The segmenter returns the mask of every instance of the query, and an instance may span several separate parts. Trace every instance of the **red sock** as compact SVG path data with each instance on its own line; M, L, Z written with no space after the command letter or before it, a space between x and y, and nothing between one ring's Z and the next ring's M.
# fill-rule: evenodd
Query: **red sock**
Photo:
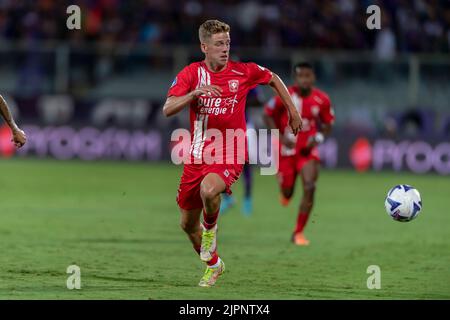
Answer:
M210 266L215 265L217 262L219 257L217 253L217 252L216 250L213 254L212 259L206 263L208 264L206 265Z
M201 246L193 246L194 250L200 255Z
M294 233L298 233L303 232L303 230L307 223L309 217L309 213L301 212L300 211L297 218L297 222L296 227Z
M203 211L203 216L204 220L203 225L206 229L210 229L212 228L216 225L218 216L219 214L219 209L218 211L211 215L207 215L204 209Z

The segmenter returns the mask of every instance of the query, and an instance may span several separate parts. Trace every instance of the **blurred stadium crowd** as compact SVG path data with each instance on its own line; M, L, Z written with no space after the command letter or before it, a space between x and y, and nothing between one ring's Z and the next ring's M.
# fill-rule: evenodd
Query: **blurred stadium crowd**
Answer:
M358 0L275 0L252 1L233 0L219 1L197 0L81 0L77 1L31 0L0 0L0 40L64 40L68 39L80 42L103 41L112 43L189 44L198 45L197 28L192 28L205 20L214 17L220 17L232 25L233 46L300 47L304 49L348 49L352 50L371 49L378 45L392 47L398 52L450 52L450 0L382 0L378 1ZM71 3L81 6L83 29L79 32L70 32L64 28L67 16L66 9ZM366 9L371 3L381 6L383 33L378 34L366 28Z
M145 99L150 102L148 122L150 126L166 123L158 119L160 104L175 74L182 65L199 58L197 29L200 24L211 17L230 23L233 52L244 61L254 61L271 68L290 83L291 65L298 59L308 59L314 63L318 77L318 85L329 93L339 112L335 127L352 132L384 132L391 136L401 131L408 136L450 136L450 117L448 105L450 98L450 0L260 0L227 0L223 1L183 0L0 0L0 91L11 94L19 102L23 117L35 118L36 111L27 104L27 99L39 99L40 95L67 94L77 99L95 101L112 98L127 98L132 100L118 104L132 104L133 99ZM81 30L69 30L65 27L68 15L65 10L72 4L80 5L82 26ZM366 26L368 5L380 5L382 30L369 30ZM112 108L116 105L108 101L103 104ZM57 41L49 46L42 45L47 41ZM77 103L77 110L84 108ZM179 59L179 47L183 51ZM319 49L320 53L307 49ZM173 45L180 45L175 51Z

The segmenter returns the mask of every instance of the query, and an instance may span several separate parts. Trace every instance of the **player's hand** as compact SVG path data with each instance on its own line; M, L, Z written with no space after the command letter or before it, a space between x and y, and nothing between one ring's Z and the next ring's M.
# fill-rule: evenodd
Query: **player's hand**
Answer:
M310 136L308 140L307 146L306 147L310 149L311 149L316 146L320 144L324 141L324 136L321 132L317 132L314 136Z
M302 128L302 120L298 112L296 111L291 114L290 115L289 120L289 124L291 128L294 135L298 135L297 134Z
M17 148L19 148L23 146L26 143L27 137L24 131L18 128L12 130L12 138L11 140Z
M222 90L223 92L222 88L216 85L208 85L201 87L191 92L192 96L196 98L202 95L205 95L213 97L217 97L221 96Z

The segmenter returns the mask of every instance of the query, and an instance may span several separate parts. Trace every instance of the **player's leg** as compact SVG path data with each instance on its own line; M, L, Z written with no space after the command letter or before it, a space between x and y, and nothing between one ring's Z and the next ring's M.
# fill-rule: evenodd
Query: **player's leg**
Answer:
M252 192L251 194L252 188L252 169L251 165L247 163L243 166L244 186L244 198L242 206L242 213L247 216L251 215L252 211ZM223 192L221 196L220 214L224 214L232 207L233 207L236 202L233 196Z
M200 220L201 213L203 208L203 203L200 194L200 187L203 176L200 166L190 165L185 165L183 171L176 199L181 212L180 223L182 229L187 235L196 251L200 254L202 231Z
M226 190L226 185L223 179L217 173L208 173L201 182L200 187L200 194L203 204L203 229L201 251L201 259L206 262L216 262L217 258L216 249L216 240L217 220L219 212L221 199L220 194Z
M244 198L242 210L243 214L247 216L251 215L252 211L252 169L251 165L247 163L248 164L245 164L243 169L244 183Z
M202 200L204 207L204 211L207 217L212 216L216 214L220 206L221 199L220 194L226 190L226 185L224 181L218 174L214 173L208 173L201 182L200 187L200 196Z
M236 202L233 196L228 194L224 192L222 195L220 207L220 213L223 214L225 213L234 206L235 202Z
M202 230L200 220L200 215L203 208L190 210L181 209L180 207L181 215L181 222L180 220L181 227L188 236L193 246L195 251L200 255L201 250L202 236ZM214 285L217 279L225 270L225 266L223 262L218 257L216 252L215 254L217 257L218 261L211 261L207 262L207 267L205 272L199 283L200 286L207 287Z
M204 221L202 225L203 230L202 235L201 258L209 263L199 285L208 287L214 285L217 279L225 271L225 266L223 262L218 256L216 248L217 220L220 203L220 194L225 191L231 195L230 187L238 178L243 168L242 164L234 165L216 165L207 167L207 173L200 186L200 193L204 206Z
M208 173L202 181L200 188L200 194L203 204L203 217L201 243L200 254L200 258L208 264L204 274L199 283L199 286L205 287L209 287L214 285L217 279L225 270L225 266L223 262L220 258L217 252L217 221L219 213L221 198L221 193L226 190L226 185L223 179L216 173Z
M314 202L314 196L316 188L316 184L319 174L319 162L315 160L309 160L303 167L300 174L302 179L303 189L303 195L300 207L301 212L304 212L308 214L311 212Z
M281 194L282 196L280 201L283 206L287 206L289 203L291 198L292 198L294 190L294 187L282 187L281 190Z
M316 187L316 183L319 175L319 162L314 159L309 159L303 166L300 173L302 179L303 189L303 193L300 206L293 238L294 243L300 245L308 245L309 241L305 237L303 232L306 225L312 209L314 202L314 196Z
M201 183L203 178L203 174L199 168L185 166L177 196L177 202L180 208L181 215L180 226L188 236L196 252L200 255L201 253L203 235L205 234L204 225L200 223L200 218L204 205L201 195ZM218 257L216 250L213 251L212 258L207 263L207 268L203 276L198 285L208 287L214 285L217 279L224 271L225 265ZM209 205L209 210L211 209Z
M202 208L190 210L180 209L181 214L180 225L182 229L187 235L192 244L195 251L200 255L201 242L202 232L200 220L200 215L202 211Z
M294 192L297 173L296 168L295 157L280 157L280 161L279 168L277 176L280 189L281 193L280 198L280 202L282 206L286 206L289 204Z
M248 162L244 165L243 169L244 183L244 198L242 206L241 211L245 216L250 216L253 210L252 199L252 185L253 179L252 172L252 164L258 164L258 140L254 125L247 116L247 128L246 135L248 147Z

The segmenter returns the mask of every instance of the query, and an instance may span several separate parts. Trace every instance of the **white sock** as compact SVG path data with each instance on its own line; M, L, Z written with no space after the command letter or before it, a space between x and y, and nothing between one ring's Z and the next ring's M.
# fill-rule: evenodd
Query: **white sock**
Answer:
M207 267L211 268L215 268L219 267L221 261L220 257L219 257L216 263L216 264L209 266Z

